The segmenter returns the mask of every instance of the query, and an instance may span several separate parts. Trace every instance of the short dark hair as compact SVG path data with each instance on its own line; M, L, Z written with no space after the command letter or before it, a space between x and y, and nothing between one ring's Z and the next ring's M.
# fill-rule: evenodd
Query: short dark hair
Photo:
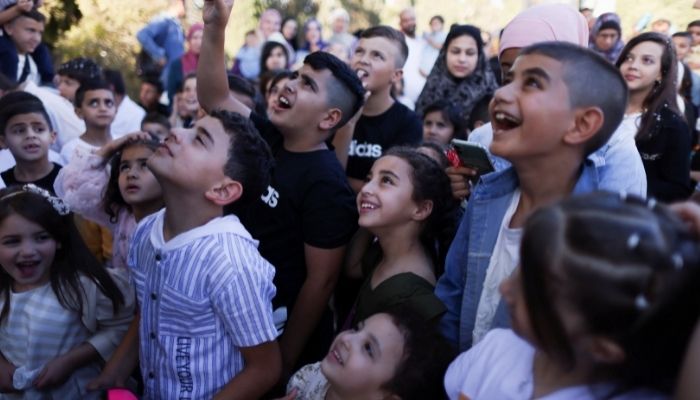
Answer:
M70 60L60 65L57 70L57 74L59 75L68 77L77 81L81 84L86 81L100 79L102 78L102 69L95 61L89 58L79 57Z
M104 78L112 87L115 94L122 96L126 94L126 89L124 80L122 74L118 70L110 69L105 69L103 73Z
M627 86L618 69L601 56L594 52L580 46L565 42L541 42L525 48L521 51L520 56L529 55L542 55L553 59L561 63L564 68L563 80L568 89L571 108L588 107L592 106L600 108L604 115L604 121L598 132L585 144L584 151L586 156L595 151L607 142L622 121L628 100L628 91Z
M21 91L16 92L11 92L0 98L0 135L5 135L7 124L11 118L17 115L22 114L34 113L41 114L44 118L50 130L53 130L50 118L45 107L39 98L29 93Z
M249 97L254 100L256 93L254 85L249 81L237 75L232 74L228 74L227 77L229 90L243 95Z
M171 129L171 125L169 120L166 116L161 113L157 112L150 112L144 116L141 122L141 126L146 123L154 123L162 125L169 131Z
M29 18L33 20L41 23L44 24L46 23L46 18L41 12L37 11L39 10L35 7L28 11L24 11L20 12L20 14L11 21L13 21L17 20L17 19L22 17Z
M85 95L88 91L101 90L107 90L113 92L111 85L107 82L103 80L93 80L82 83L76 92L74 102L74 106L77 108L82 108L82 104L84 100Z
M403 337L404 343L403 355L391 380L382 386L385 390L403 400L441 399L446 397L443 382L447 368L457 355L456 351L437 330L435 324L426 324L424 320L419 317L416 311L404 305L391 308L382 312L389 316Z
M220 121L224 129L230 137L230 143L228 151L228 158L224 166L225 175L241 183L243 190L242 197L233 203L226 206L225 213L239 213L255 201L259 201L260 197L268 187L274 162L269 146L262 138L250 119L233 112L222 110L214 110L208 115Z
M399 52L399 57L396 61L396 67L401 69L404 65L409 55L409 50L405 40L404 34L394 28L384 25L380 25L371 27L362 31L359 39L366 39L380 37L387 39L394 44Z
M693 39L691 33L686 31L681 31L679 32L674 33L670 36L673 38L680 37L685 38L691 41L691 43Z
M329 106L340 108L342 115L340 122L332 129L334 131L341 127L357 113L364 101L365 90L360 79L354 71L345 63L332 54L325 52L315 52L308 55L304 60L304 64L309 66L316 71L329 70L333 77L328 83L328 96L327 101Z
M687 24L687 29L690 29L692 27L700 27L700 20L694 20Z
M156 90L158 94L162 94L164 91L164 87L162 83L158 77L152 76L146 75L148 76L144 76L141 80L141 84L147 84L153 86Z

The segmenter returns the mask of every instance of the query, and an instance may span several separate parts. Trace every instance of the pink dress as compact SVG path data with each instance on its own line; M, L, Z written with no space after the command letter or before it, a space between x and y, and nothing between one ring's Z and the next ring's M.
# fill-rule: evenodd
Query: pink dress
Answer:
M108 214L104 211L103 200L106 187L109 180L109 168L101 157L89 152L75 152L69 163L61 169L54 183L54 189L58 196L66 202L72 211L88 219L106 227L113 233L113 244L112 267L127 269L128 246L136 227L136 223L133 213L126 209L122 209L118 212L116 222L112 222Z

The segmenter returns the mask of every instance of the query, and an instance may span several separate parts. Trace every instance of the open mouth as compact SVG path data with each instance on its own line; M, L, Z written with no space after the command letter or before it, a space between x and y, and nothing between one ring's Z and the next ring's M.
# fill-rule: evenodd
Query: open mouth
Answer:
M289 101L285 96L281 95L280 95L277 102L277 106L280 108L286 109L290 109L291 107L291 105Z
M358 77L358 78L362 79L368 76L369 75L368 72L363 69L358 69L357 68L356 73Z
M333 349L331 352L331 354L335 359L341 366L344 365L344 362L340 354L337 350Z
M20 262L16 264L18 270L19 270L21 277L28 278L33 276L40 262L38 261L23 261L25 262Z
M509 130L517 127L523 124L521 120L503 112L498 111L493 114L492 124L495 130Z

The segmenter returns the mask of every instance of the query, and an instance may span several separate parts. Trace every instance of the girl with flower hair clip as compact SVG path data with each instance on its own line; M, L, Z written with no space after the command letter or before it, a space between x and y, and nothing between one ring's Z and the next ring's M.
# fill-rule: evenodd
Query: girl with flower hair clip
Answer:
M33 185L0 190L0 399L24 398L84 399L98 396L87 392L85 384L99 374L101 363L108 358L121 340L134 314L134 295L124 271L106 270L91 254L81 239L67 207L60 199L50 196L48 192Z
M512 330L494 329L478 344L457 358L450 366L445 378L446 391L451 399L641 399L669 398L673 391L683 356L700 310L699 272L700 250L696 237L678 217L655 202L601 192L569 199L537 211L526 222L522 241L520 267L499 287L509 309Z

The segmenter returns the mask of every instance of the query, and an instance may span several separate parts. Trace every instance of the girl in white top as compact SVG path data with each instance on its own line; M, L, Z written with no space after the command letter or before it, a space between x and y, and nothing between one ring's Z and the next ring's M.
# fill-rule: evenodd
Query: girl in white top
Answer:
M121 340L134 314L134 294L125 276L106 270L92 257L80 238L67 206L44 190L31 184L0 191L0 315L0 399L82 399L94 397L99 393L86 393L85 384L98 375L100 363L109 357Z
M501 286L501 294L509 307L512 330L497 329L488 333L483 341L458 357L450 366L445 377L445 387L450 399L653 399L670 397L689 338L700 310L700 250L695 238L679 219L654 202L607 193L596 193L569 199L536 212L529 218L524 228L519 268Z

